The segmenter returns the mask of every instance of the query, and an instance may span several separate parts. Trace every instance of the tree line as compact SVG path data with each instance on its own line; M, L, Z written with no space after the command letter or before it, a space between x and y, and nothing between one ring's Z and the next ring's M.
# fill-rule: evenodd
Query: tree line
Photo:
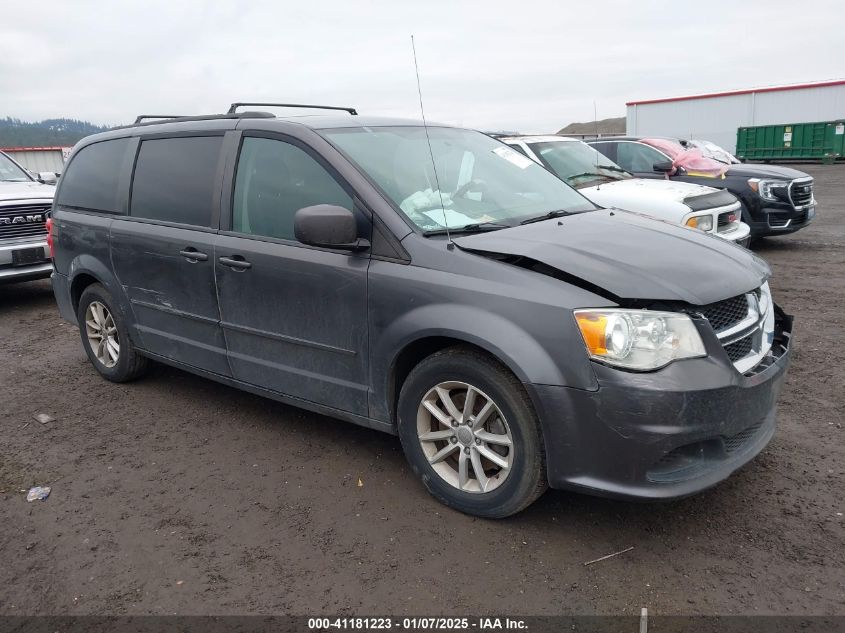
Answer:
M107 130L110 126L102 126L81 120L65 118L49 119L36 122L28 122L15 118L0 118L0 147L35 146L71 146L84 137L89 135Z

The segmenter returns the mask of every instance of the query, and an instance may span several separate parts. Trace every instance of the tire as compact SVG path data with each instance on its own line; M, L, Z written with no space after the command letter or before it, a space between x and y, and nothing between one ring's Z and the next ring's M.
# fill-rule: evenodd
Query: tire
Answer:
M545 450L538 420L524 387L514 375L492 357L471 348L453 347L436 353L425 359L410 372L401 389L398 407L398 430L403 449L412 469L432 495L447 506L468 514L486 518L503 518L523 510L546 490ZM446 399L451 402L454 415L449 415ZM471 399L468 411L464 412L467 399ZM485 413L488 401L493 403ZM478 477L478 466L484 476Z
M124 317L109 293L101 284L96 283L87 287L81 295L77 312L77 316L83 347L91 363L101 376L112 382L125 382L135 379L145 372L148 366L148 359L137 353L131 341ZM89 333L104 332L111 332L110 337L117 345L116 358L113 345L110 353L108 349L109 345L95 347L94 341L103 341L103 335L90 337ZM88 322L93 323L89 328Z

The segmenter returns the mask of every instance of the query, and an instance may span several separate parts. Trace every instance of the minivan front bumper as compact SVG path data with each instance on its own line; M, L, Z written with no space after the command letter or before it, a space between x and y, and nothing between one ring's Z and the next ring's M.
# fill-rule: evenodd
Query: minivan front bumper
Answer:
M657 500L688 496L717 484L754 457L765 447L775 432L776 401L789 363L792 318L780 313L771 352L756 369L742 376L731 366L712 356L673 363L658 372L642 373L623 372L603 365L595 365L599 388L593 391L546 385L527 385L542 423L546 447L549 484L555 488L577 489L599 495Z

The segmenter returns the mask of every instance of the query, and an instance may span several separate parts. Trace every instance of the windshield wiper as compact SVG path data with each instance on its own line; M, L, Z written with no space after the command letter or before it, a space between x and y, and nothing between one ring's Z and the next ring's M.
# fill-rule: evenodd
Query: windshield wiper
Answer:
M490 221L492 222L474 223L465 225L458 227L446 229L445 227L441 229L436 229L423 232L424 236L480 232L496 230L506 228L511 228L511 225L504 224Z
M592 172L586 172L566 177L567 182L580 178L584 178L588 177L594 179L601 179L614 180L618 179L614 176Z
M630 173L628 171L622 168L616 166L604 165L600 165L599 168L602 169L618 172L628 174L626 173Z
M571 212L563 210L554 210L540 216L529 218L520 222L521 225L529 224L546 220L565 216L571 214Z

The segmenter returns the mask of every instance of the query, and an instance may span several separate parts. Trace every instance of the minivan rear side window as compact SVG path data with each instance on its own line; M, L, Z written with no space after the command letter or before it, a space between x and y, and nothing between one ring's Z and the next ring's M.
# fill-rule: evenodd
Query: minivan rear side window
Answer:
M301 208L321 204L339 205L352 211L353 203L351 195L345 191L326 169L304 150L288 142L258 137L246 137L243 142L238 163L234 192L232 229L240 233L291 240L295 240L293 225L296 212Z
M204 227L212 227L212 209L217 170L223 138L219 136L177 137L145 140L141 142L134 173L131 195L130 216Z
M60 182L57 201L58 205L115 213L123 209L118 194L121 168L130 142L129 137L98 142L84 147L77 152L66 168Z

